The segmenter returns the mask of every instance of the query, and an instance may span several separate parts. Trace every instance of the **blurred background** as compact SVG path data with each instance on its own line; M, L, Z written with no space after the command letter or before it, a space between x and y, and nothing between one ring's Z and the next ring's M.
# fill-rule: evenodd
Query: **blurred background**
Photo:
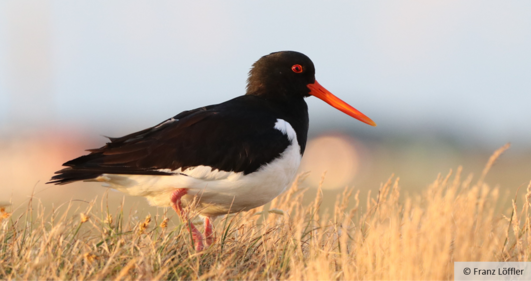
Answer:
M34 189L36 198L57 206L72 199L91 200L107 193L99 184L80 183L64 186L44 185L63 162L85 153L84 149L102 146L106 140L103 136L121 136L156 124L184 110L225 101L245 92L247 74L252 64L263 55L279 50L295 50L307 54L316 65L318 81L332 92L373 119L379 127L370 127L347 116L315 98L308 98L310 113L310 139L300 172L311 171L304 184L316 187L324 174L325 200L335 200L335 195L347 185L363 191L375 191L393 174L399 176L405 192L417 192L426 188L436 177L462 165L465 175L480 173L492 152L507 142L513 143L511 149L502 156L486 180L512 195L520 187L525 188L531 176L531 1L376 1L189 1L185 2L97 1L72 2L54 1L0 1L0 201L12 201L15 207L24 205ZM151 210L143 199L126 198L136 209ZM109 200L122 201L123 194L110 192Z

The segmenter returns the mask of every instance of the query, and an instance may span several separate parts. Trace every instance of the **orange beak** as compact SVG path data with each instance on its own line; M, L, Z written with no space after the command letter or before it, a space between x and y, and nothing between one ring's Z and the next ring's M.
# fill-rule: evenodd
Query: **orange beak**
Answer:
M348 104L337 97L327 90L316 81L313 83L306 86L311 90L310 94L324 101L332 106L348 115L357 119L367 124L373 126L377 124L368 117Z

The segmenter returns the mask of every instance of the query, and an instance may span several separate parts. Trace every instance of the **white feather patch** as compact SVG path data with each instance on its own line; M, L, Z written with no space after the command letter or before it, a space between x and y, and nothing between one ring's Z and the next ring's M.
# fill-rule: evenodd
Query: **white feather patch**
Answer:
M288 138L291 142L295 137L296 139L296 134L294 130L290 124L284 120L282 119L277 119L277 121L275 124L274 128L280 131L285 135L289 137Z

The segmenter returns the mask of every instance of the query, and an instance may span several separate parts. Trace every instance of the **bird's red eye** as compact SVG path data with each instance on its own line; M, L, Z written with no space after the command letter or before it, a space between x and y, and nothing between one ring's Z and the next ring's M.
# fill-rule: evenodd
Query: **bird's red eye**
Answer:
M297 64L292 66L292 71L296 73L302 73L303 71L303 69L301 65Z

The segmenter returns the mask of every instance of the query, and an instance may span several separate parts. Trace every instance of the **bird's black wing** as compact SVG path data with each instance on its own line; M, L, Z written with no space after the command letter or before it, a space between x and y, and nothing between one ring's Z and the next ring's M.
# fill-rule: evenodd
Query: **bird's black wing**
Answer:
M242 102L235 101L227 103L205 107L183 112L153 127L119 138L110 138L110 142L100 148L90 150L90 154L74 159L63 164L66 168L58 171L49 183L64 184L76 181L93 179L104 173L117 174L172 175L171 171L179 169L183 171L188 168L202 165L225 171L243 172L247 174L255 171L262 165L270 162L279 156L291 143L281 131L274 129L276 119L268 111L254 109L242 96Z

